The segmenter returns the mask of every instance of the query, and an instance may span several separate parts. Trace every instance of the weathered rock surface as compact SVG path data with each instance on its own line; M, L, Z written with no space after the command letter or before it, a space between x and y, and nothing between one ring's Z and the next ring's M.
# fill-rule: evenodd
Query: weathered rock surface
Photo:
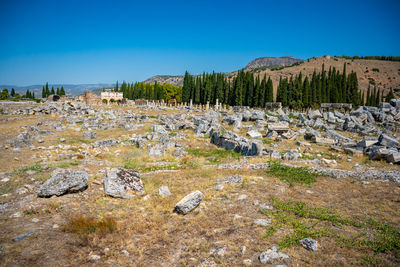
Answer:
M199 191L195 191L187 195L182 199L175 205L174 212L182 214L186 214L193 210L194 209L200 204L204 197L203 193L202 193Z
M261 253L258 258L259 258L259 260L262 264L266 264L276 259L286 259L290 257L286 254L282 252L278 252L278 248L275 246L274 246L269 249Z
M305 248L308 250L315 251L319 249L320 247L320 246L319 242L311 238L305 238L301 240L300 239L300 244Z
M125 169L123 168L113 168L111 169L106 169L104 181L104 186L106 195L118 198L131 198L138 194L144 194L144 189L143 184L138 172L134 170Z
M42 184L37 193L38 197L50 197L54 195L59 196L68 193L72 193L82 191L88 187L89 174L87 172L74 170L65 169L58 169L53 172L52 177Z

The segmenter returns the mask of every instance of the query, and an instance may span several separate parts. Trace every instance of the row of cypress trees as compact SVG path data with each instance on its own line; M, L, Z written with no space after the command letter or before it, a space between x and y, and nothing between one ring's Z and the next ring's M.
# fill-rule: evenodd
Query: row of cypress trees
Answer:
M212 74L205 73L199 76L193 76L186 72L184 78L182 90L182 102L188 102L192 99L194 104L204 104L208 102L215 104L218 98L219 103L227 104L233 106L264 107L265 102L273 102L273 84L271 79L264 76L262 80L258 77L254 77L254 73L241 71L232 79L228 78L222 73L217 73L213 72Z
M64 89L62 85L60 90L60 88L57 88L55 91L53 86L50 91L50 88L49 90L48 81L45 86L42 87L42 98L46 98L51 95L57 95L62 96L66 94Z
M333 67L330 67L328 72L326 72L324 64L322 66L322 71L318 74L315 70L310 79L306 76L304 80L301 72L297 75L293 77L280 79L277 91L277 102L282 102L282 105L297 109L313 107L318 107L322 103L350 103L356 106L363 104L363 97L358 87L358 81L356 73L352 72L347 75L346 72L346 64L344 64L343 72L341 73Z
M235 77L230 78L221 73L203 74L199 76L193 76L186 72L184 78L182 92L182 102L189 102L191 98L195 104L204 104L208 102L215 104L217 99L222 103L237 106L264 107L266 102L274 102L273 85L271 78L264 75L263 80L258 76L255 77L252 72L245 72L241 69ZM341 73L332 66L327 72L323 63L321 73L314 72L311 77L303 77L302 73L288 78L280 78L277 92L276 101L281 103L285 106L298 109L303 108L316 107L323 103L351 103L356 106L363 104L364 97L361 93L358 87L358 80L355 72L346 75L346 63Z

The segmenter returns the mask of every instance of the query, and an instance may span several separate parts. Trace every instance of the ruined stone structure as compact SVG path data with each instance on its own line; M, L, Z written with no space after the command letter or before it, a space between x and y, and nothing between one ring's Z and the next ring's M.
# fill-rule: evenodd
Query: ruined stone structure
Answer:
M337 110L348 111L352 109L352 104L344 103L321 103L321 109L324 110L330 111L331 110Z
M109 104L114 102L115 103L122 103L123 101L123 93L121 92L112 92L111 89L107 89L103 92L101 92L101 101L104 103Z
M83 96L79 96L78 99L79 100L83 103L92 105L96 105L101 104L101 100L99 96L97 95L92 91L87 91L89 92L84 92L84 94Z
M268 109L278 109L282 107L282 103L280 102L266 102L265 104L265 108Z

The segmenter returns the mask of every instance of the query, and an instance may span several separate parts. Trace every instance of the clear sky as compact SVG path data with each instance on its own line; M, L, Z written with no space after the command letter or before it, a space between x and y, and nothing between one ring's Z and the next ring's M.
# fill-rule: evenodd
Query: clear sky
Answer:
M140 81L157 74L181 75L186 70L192 73L211 71L225 72L240 69L256 57L289 55L304 59L315 56L330 55L400 55L400 1L371 0L305 1L234 0L226 1L193 0L171 1L148 1L54 0L0 0L0 84L23 85L50 83L113 83L117 80Z

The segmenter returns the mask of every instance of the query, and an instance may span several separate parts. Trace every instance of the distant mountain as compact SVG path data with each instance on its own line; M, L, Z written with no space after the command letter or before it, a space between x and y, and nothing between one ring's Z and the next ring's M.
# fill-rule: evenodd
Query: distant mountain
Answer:
M263 57L255 59L249 63L248 63L244 69L244 70L249 71L257 69L270 67L281 66L289 66L295 63L302 62L303 60L293 57L289 56L285 56L283 57Z
M49 86L50 90L53 86L56 91L57 88L61 88L63 86L68 96L74 96L79 95L84 93L82 92L98 89L105 88L109 88L115 86L112 84L49 84ZM25 94L26 90L30 90L30 91L35 93L35 95L41 97L42 87L43 85L18 86L16 85L0 85L0 89L6 88L10 91L13 87L14 88L16 92L21 94Z

